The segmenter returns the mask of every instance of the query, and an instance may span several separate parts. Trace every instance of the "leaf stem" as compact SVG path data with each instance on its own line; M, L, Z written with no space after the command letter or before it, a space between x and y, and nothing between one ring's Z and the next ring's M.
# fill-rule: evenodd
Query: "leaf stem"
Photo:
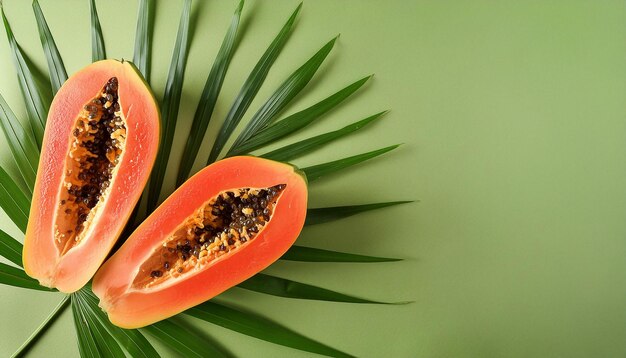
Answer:
M11 357L13 358L22 357L30 348L37 340L41 335L68 305L70 296L66 295L48 316L16 351Z

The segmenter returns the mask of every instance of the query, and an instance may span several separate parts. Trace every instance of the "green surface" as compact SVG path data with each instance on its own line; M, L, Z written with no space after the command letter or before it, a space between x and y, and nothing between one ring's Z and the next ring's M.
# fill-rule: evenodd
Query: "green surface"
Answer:
M626 152L626 9L623 1L306 1L294 33L244 121L290 73L337 33L342 34L322 71L285 113L294 113L370 72L376 76L356 98L284 144L343 126L389 107L392 111L371 127L297 161L302 167L401 142L406 144L393 153L311 184L312 207L407 199L420 201L305 229L299 244L370 255L406 258L402 263L346 264L279 262L268 273L379 301L413 300L408 306L366 305L301 301L265 296L236 288L222 298L270 317L299 332L356 355L367 357L624 357L626 353L626 167L624 159ZM196 1L197 29L190 52L173 155L178 157L205 79L236 5L234 1ZM246 75L298 2L292 1L248 1L244 9L245 31L217 104L216 118L223 118ZM11 355L61 299L59 294L4 287L0 287L0 357ZM88 1L41 0L41 5L70 74L91 61ZM136 13L135 1L97 1L108 57L132 58ZM182 1L160 1L157 11L153 76L158 97L162 94ZM304 357L312 355L256 340L187 317L239 357ZM41 68L46 69L30 1L4 0L5 8L18 41ZM78 354L71 313L68 309L31 351L32 357L72 357ZM25 113L3 29L0 36L0 91L21 118ZM2 215L0 227L19 237L19 231ZM0 163L9 164L9 149L2 137ZM211 147L205 143L197 168L202 165ZM214 138L220 121L211 122L209 137ZM165 180L170 186L176 177L169 175Z

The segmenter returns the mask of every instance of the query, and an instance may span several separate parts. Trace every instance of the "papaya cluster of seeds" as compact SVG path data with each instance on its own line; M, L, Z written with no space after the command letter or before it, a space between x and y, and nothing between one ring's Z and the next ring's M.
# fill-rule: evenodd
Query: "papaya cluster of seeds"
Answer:
M169 277L176 277L194 268L209 262L238 248L255 238L270 220L277 201L286 185L280 184L275 186L261 189L245 188L223 192L211 200L194 214L165 241L162 246L144 265L134 284L137 288L151 286L165 280Z
M84 106L76 121L70 137L70 149L67 157L56 225L56 237L57 245L62 252L66 252L78 242L97 211L96 207L108 191L112 176L123 151L126 135L126 129L118 99L118 79L114 77L109 79L99 94Z

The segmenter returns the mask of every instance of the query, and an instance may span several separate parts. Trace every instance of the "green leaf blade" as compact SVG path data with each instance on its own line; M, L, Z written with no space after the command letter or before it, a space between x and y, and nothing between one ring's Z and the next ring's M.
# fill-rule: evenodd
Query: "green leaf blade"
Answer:
M90 323L85 316L84 309L79 301L80 298L75 293L71 295L71 303L74 320L74 324L77 336L79 351L81 358L96 358L101 356L93 334Z
M293 245L280 259L282 260L304 262L321 262L344 263L368 263L391 262L401 261L401 259L394 258L378 257L354 254L334 251L301 246Z
M398 144L353 156L344 158L334 161L312 166L301 169L306 175L309 183L314 181L322 177L363 162L381 155L395 149L401 145Z
M68 78L62 59L39 4L37 0L33 0L32 4L39 31L40 39L48 65L53 94L57 92L61 86Z
M154 22L154 10L155 12L154 0L140 0L140 3L138 11L138 17L136 31L134 49L133 62L148 82L150 82L152 41L152 37Z
M321 101L301 111L291 115L261 130L248 140L237 147L237 153L248 153L251 151L262 147L297 131L309 125L326 113L337 106L359 89L372 77L368 76L349 85Z
M53 289L42 286L35 280L30 277L21 269L2 263L0 263L0 284L4 284L22 288L32 289L36 290L45 291L56 291Z
M91 27L92 56L92 62L103 60L106 58L106 53L105 46L98 14L95 2L95 0L90 0Z
M30 207L30 201L2 167L0 167L0 206L13 222L22 232L26 232Z
M87 314L95 320L96 324L100 326L120 345L133 357L146 358L158 358L159 356L155 349L139 331L135 329L123 329L113 325L108 319L105 314L98 306L98 301L91 291L89 287L85 287L78 292L84 302Z
M293 27L296 18L303 4L300 3L256 65L245 82L229 111L220 130L211 150L207 163L207 165L213 163L218 157L227 141L249 107L265 80L271 68L286 42Z
M157 206L163 183L171 150L178 114L186 64L189 46L189 27L191 7L191 0L185 0L181 16L176 40L161 109L162 113L161 144L160 143L156 162L149 181L148 202L148 212L151 212Z
M301 91L310 81L333 48L337 38L336 37L327 43L313 56L304 64L293 73L289 77L270 97L260 109L255 114L236 140L227 154L227 156L231 156L244 153L239 150L239 146L245 142L267 126Z
M5 232L0 229L0 255L8 260L21 267L23 266L22 259L22 255L23 245L18 241Z
M239 310L220 304L209 301L187 310L184 313L231 330L266 341L304 351L335 357L351 357L353 356L299 334L285 327L267 319L261 316Z
M177 178L177 186L180 186L189 176L203 140L211 118L231 60L235 49L235 41L237 37L237 31L239 27L242 9L244 4L244 0L241 0L234 14L229 28L226 34L212 67L206 82L191 125L190 134L186 143L181 160Z
M352 303L388 304L384 302L368 300L344 294L312 285L306 284L291 280L265 274L259 273L236 286L255 292L281 297L299 299Z
M333 141L337 140L354 132L364 127L371 122L379 118L388 112L387 111L383 111L366 118L335 131L330 132L315 136L277 149L259 156L261 157L277 161L287 162L317 149Z
M307 215L305 221L305 226L317 225L349 217L360 213L408 203L412 203L414 201L392 201L390 202L386 202L366 204L318 208L309 208L307 211Z
M229 357L213 345L188 330L171 319L167 319L153 324L143 328L141 330L146 332L153 336L169 347L175 350L184 357L195 357L199 358L208 357Z
M47 97L37 85L32 73L34 72L27 62L25 55L17 42L4 12L1 2L0 3L0 12L5 28L6 33L11 49L14 64L16 68L20 88L25 103L30 125L37 143L40 148L42 141L48 112L51 99Z
M29 191L28 194L32 195L34 187L39 158L39 149L36 141L31 132L24 129L22 125L19 121L2 96L0 94L0 125L4 133L15 162Z

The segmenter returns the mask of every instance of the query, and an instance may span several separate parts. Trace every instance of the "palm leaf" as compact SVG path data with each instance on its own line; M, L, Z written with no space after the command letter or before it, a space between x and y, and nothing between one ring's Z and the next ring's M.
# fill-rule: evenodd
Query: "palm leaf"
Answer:
M30 67L22 50L16 41L9 23L5 15L1 1L0 4L0 10L8 39L12 52L15 67L17 72L18 80L28 115L30 125L38 146L41 146L48 111L51 100L51 94L43 92L37 85L35 79L32 75L35 71Z
M326 262L359 263L390 262L399 261L402 259L368 256L341 252L294 245L279 259L284 260L306 262Z
M312 137L277 149L259 156L261 157L277 161L287 162L299 157L321 147L330 142L341 138L362 128L371 122L379 118L388 111L378 113L356 122L337 130Z
M195 113L188 138L183 153L181 160L176 183L178 187L186 180L191 172L193 165L198 153L207 129L225 77L232 57L234 53L236 37L244 1L241 0L234 14L229 28L226 34L208 77Z
M139 6L134 51L133 62L142 74L148 83L150 79L151 65L152 35L154 23L154 0L141 0Z
M238 287L252 291L281 297L301 299L328 301L338 302L355 303L387 304L384 302L374 301L360 298L344 294L315 286L265 274L260 273L239 284Z
M41 41L48 65L49 71L53 94L57 92L61 86L68 78L63 62L47 23L39 5L38 0L33 0L32 4L38 26Z
M229 357L216 347L184 327L178 324L173 319L166 319L141 329L150 334L169 347L175 350L184 357L195 357L199 358L208 357Z
M354 156L344 158L334 161L308 167L301 169L306 175L309 183L318 179L324 176L338 171L376 157L399 147L400 145L398 144Z
M102 310L98 306L97 299L90 290L88 286L78 291L78 295L81 297L85 304L87 315L96 319L96 325L100 326L120 345L133 357L142 357L144 358L159 357L158 353L142 334L137 330L133 330L123 329L113 325L108 319Z
M245 82L228 113L214 143L207 162L207 165L215 161L221 152L226 142L240 121L258 92L271 68L287 40L292 29L296 18L302 6L301 2L281 30L256 65Z
M372 76L368 76L353 83L332 95L308 108L287 117L261 130L246 142L237 147L237 153L247 153L275 141L299 130L307 126L338 105L366 83Z
M157 159L152 172L149 184L148 199L148 212L150 212L157 206L165 174L173 140L178 114L189 45L189 25L191 5L191 0L185 0L182 13L170 68L161 109L162 117L162 124L161 141L158 152Z
M341 219L364 212L383 208L412 202L414 201L394 201L390 202L385 202L357 205L315 208L308 208L305 223L306 226L321 224Z
M0 125L4 133L15 162L28 189L28 195L32 195L35 181L39 158L39 150L36 142L31 132L25 130L2 96L0 94Z
M71 295L72 310L74 318L74 322L78 340L79 351L82 358L96 358L106 356L111 356L113 350L118 353L118 358L125 355L119 346L108 333L104 332L109 345L105 342L93 319L87 311L85 304L77 292Z
M30 205L30 201L2 167L0 167L0 206L13 222L22 232L26 232Z
M35 280L30 277L21 269L2 263L0 263L0 283L17 287L39 290L44 291L54 291L56 290L42 286Z
M22 259L22 255L23 245L4 231L0 230L0 255L8 260L21 267L23 266Z
M95 2L95 0L90 0L91 27L92 53L92 62L106 59L106 54L103 36Z
M352 356L329 346L323 344L301 335L285 327L263 317L247 312L209 301L185 311L186 314L240 333L273 343L309 352L335 357L352 357Z
M229 156L241 154L238 147L252 137L261 130L267 127L271 122L300 91L307 85L317 71L332 49L337 39L337 36L321 48L318 52L292 74L281 85L255 114L238 137L227 154Z

